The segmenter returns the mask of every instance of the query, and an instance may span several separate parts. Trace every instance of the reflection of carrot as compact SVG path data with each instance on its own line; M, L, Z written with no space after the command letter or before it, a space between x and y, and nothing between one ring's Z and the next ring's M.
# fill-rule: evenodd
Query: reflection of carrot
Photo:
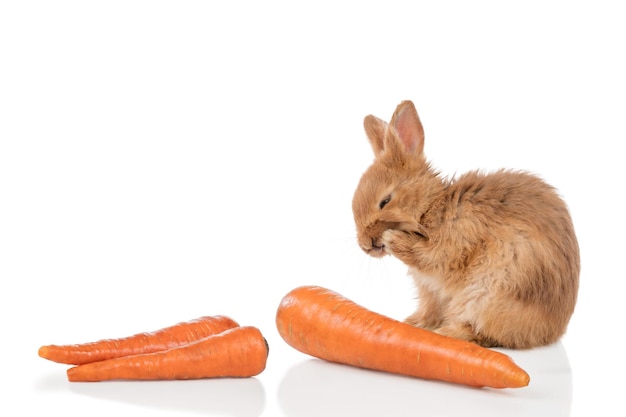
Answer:
M366 309L330 290L314 286L305 286L294 289L283 298L278 308L276 322L279 333L287 343L299 351L325 360L382 371L429 379L433 379L480 387L511 388L527 386L529 382L529 375L514 363L510 357L497 351L484 348L472 343L444 336L397 321Z
M89 363L73 367L67 370L68 380L72 382L86 381L125 380L160 380L193 379L217 377L249 377L261 373L265 368L269 349L266 341L258 329L250 326L233 328L186 345L158 352L127 356Z
M56 362L77 365L119 357L161 351L189 343L221 332L228 329L239 326L237 322L226 316L205 316L194 320L183 322L149 333L141 333L123 338L115 339L105 339L95 342L71 345L52 345L42 346L39 350L39 356Z

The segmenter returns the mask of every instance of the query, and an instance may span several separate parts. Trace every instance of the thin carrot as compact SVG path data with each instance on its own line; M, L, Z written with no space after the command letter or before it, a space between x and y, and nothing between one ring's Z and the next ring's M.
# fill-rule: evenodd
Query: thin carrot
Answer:
M240 325L228 316L204 316L194 320L183 322L152 332L141 333L126 337L115 339L105 339L89 343L69 345L48 345L40 347L38 353L40 357L56 362L77 365L105 360L113 358L145 353L157 352L192 342L224 331Z
M324 360L370 369L428 379L440 380L477 387L512 388L527 386L530 379L527 373L513 362L509 356L494 350L487 349L472 343L444 336L400 322L369 310L333 291L318 286L303 286L290 291L282 300L277 310L276 323L280 336L292 347L302 352Z
M257 327L246 326L233 328L186 345L164 351L127 356L76 366L67 370L68 380L72 382L91 382L111 380L163 380L196 379L218 377L250 377L261 373L265 368L269 349L266 341Z

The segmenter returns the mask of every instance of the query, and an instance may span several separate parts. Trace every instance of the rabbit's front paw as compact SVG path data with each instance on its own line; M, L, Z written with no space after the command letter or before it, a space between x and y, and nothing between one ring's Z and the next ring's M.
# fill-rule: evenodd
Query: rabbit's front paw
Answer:
M389 229L384 231L381 237L381 242L384 246L386 251L390 254L406 262L407 262L415 257L416 246L420 243L420 238L414 233L393 229Z

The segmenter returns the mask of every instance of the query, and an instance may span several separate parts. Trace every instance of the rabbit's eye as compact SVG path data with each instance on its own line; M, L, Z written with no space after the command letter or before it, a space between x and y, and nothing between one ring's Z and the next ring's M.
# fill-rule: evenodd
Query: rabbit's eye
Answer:
M379 208L382 209L390 202L391 198L391 196L390 195L385 198L379 203Z

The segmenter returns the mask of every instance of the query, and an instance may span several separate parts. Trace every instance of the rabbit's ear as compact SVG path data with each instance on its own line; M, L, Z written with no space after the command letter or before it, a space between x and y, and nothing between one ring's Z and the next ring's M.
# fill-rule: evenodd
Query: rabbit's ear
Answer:
M364 127L368 138L376 157L384 150L384 139L388 126L386 122L372 115L367 115L364 120Z
M411 154L418 155L422 153L424 145L424 130L414 105L411 101L403 101L398 106L392 117L390 125L393 127L404 147L405 152Z

